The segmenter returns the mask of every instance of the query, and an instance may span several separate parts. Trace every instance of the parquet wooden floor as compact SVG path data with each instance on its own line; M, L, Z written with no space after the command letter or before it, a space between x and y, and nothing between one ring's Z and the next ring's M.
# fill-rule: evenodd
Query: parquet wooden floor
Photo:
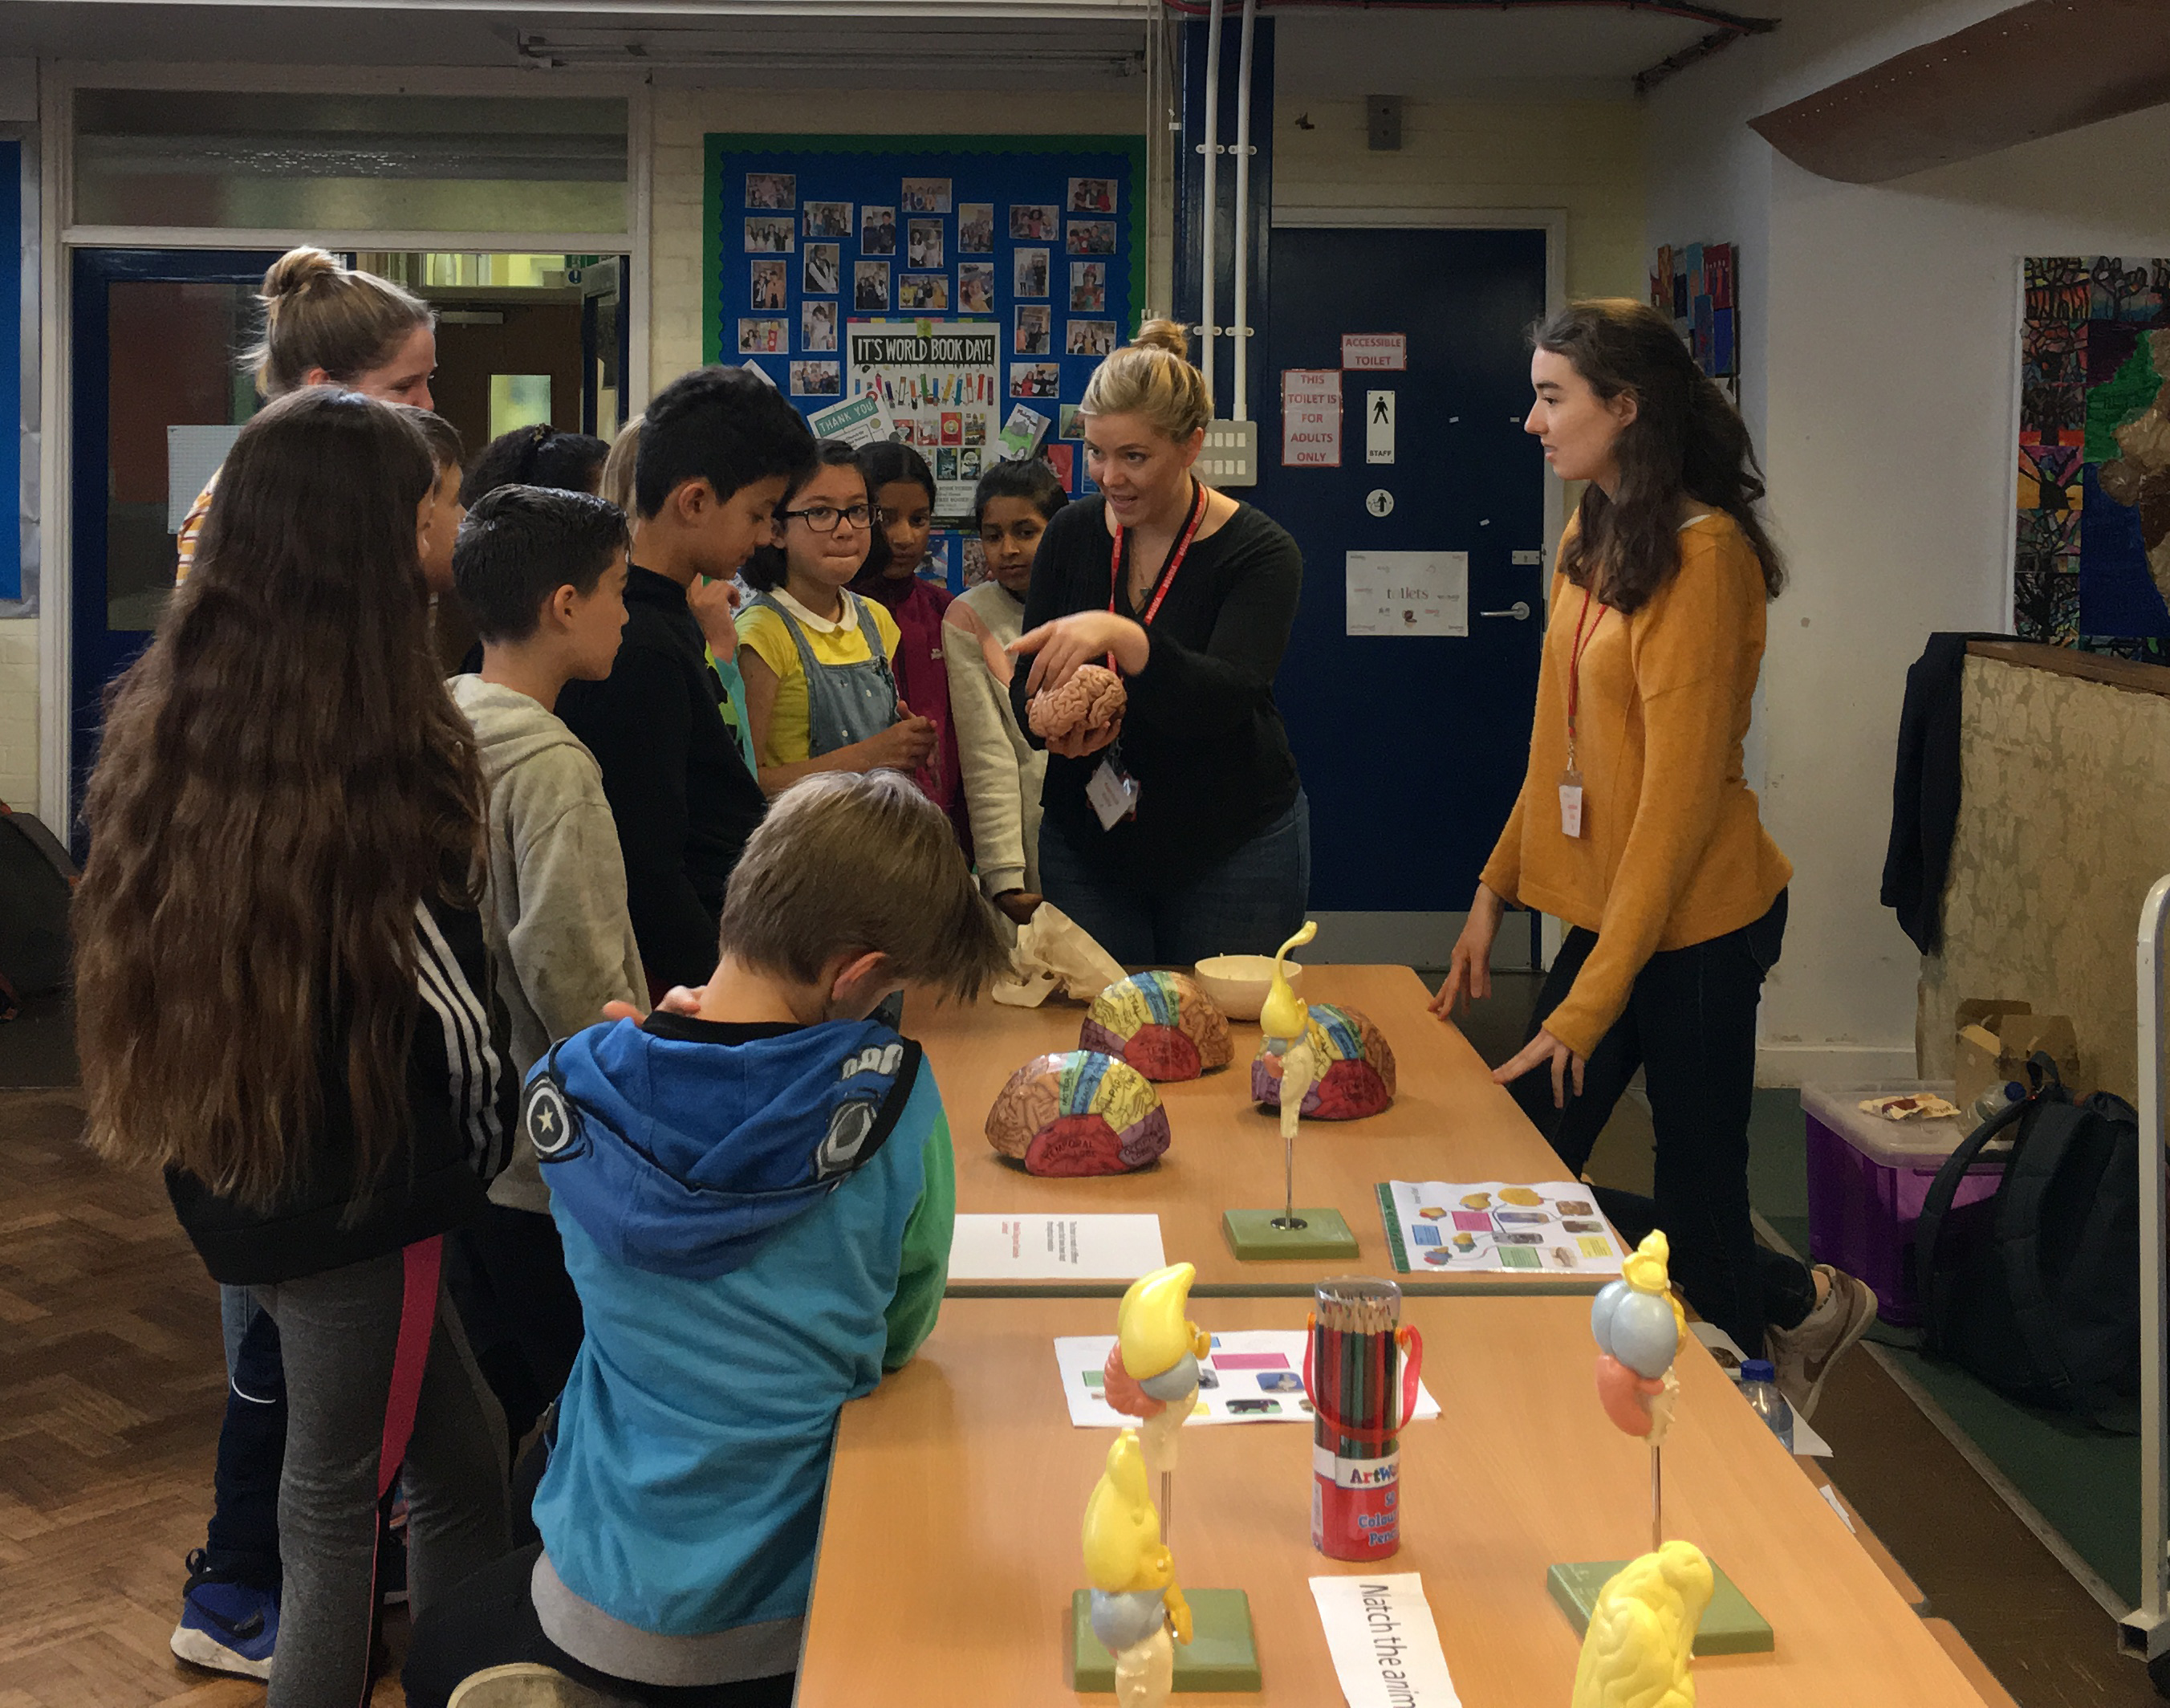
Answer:
M83 1107L76 1092L0 1093L0 1708L259 1708L263 1687L189 1668L168 1650L188 1549L202 1545L224 1384L216 1290L178 1227L158 1181L108 1170L79 1145ZM390 1680L381 1684L372 1708L400 1708L404 1695Z

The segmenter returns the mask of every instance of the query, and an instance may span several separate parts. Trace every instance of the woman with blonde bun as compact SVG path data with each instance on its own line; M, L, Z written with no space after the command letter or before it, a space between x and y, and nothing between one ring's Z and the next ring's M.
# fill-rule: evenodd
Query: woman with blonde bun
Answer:
M264 310L264 332L247 358L259 389L269 399L307 386L332 384L388 403L434 409L430 384L436 367L434 314L428 306L401 286L369 273L347 268L322 249L305 245L286 252L267 270L259 298ZM176 586L187 579L217 477L214 474L187 514L179 535Z
M1126 965L1184 965L1221 952L1269 952L1302 923L1310 863L1308 808L1272 688L1295 616L1303 565L1295 540L1263 513L1202 484L1193 472L1214 407L1180 326L1154 319L1096 369L1080 406L1088 468L1100 494L1062 509L1049 523L1034 563L1020 639L1008 650L1031 660L1011 684L1019 728L1029 730L1030 698L1067 682L1085 664L1108 664L1126 678L1127 713L1114 728L1051 739L1039 850L1042 892Z

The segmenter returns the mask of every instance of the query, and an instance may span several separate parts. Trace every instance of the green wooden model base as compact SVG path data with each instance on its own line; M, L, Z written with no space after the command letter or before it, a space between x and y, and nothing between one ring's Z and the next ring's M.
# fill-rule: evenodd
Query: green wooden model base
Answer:
M1303 1227L1285 1229L1272 1225L1285 1213L1277 1209L1229 1209L1223 1213L1223 1233L1235 1257L1243 1261L1354 1257L1359 1254L1358 1241L1341 1213L1334 1208L1298 1207L1294 1213Z
M1772 1652L1775 1646L1772 1629L1722 1570L1713 1562L1715 1583L1712 1599L1701 1620L1692 1651L1697 1656ZM1624 1561L1553 1565L1547 1571L1547 1588L1579 1637L1586 1631L1592 1608L1604 1585L1629 1562Z
M1247 1595L1240 1589L1187 1589L1184 1593L1193 1615L1194 1641L1174 1647L1173 1691L1178 1692L1255 1692L1263 1689ZM1114 1693L1114 1659L1093 1632L1090 1620L1091 1591L1076 1590L1070 1611L1075 1644L1071 1688L1080 1692Z

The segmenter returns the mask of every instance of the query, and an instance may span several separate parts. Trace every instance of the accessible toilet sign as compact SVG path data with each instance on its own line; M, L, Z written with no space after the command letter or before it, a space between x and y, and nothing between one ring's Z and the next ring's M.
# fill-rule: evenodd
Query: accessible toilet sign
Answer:
M1341 463L1342 410L1342 377L1339 370L1286 370L1283 372L1282 410L1284 431L1283 464L1287 467L1338 468Z

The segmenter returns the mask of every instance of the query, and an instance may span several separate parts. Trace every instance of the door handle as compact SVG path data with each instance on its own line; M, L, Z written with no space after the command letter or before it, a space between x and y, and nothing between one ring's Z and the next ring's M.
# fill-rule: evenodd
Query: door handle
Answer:
M1527 601L1518 600L1510 607L1505 609L1481 611L1478 613L1481 618L1510 618L1517 622L1526 621L1531 614L1532 608Z

